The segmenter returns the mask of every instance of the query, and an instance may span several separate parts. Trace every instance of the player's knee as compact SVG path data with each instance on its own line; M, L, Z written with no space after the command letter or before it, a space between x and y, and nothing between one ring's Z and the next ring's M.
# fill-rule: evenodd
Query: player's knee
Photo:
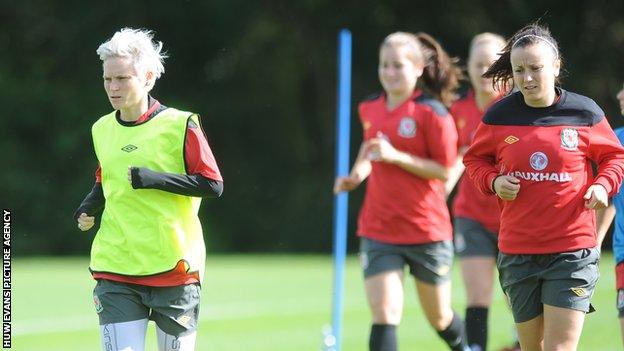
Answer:
M450 325L453 319L453 310L447 311L437 311L427 316L427 318L430 324L434 329L439 331L444 330Z
M371 307L373 318L373 323L378 324L389 324L398 325L400 322L402 314L402 310L401 306L391 305L393 304L376 303L372 303Z

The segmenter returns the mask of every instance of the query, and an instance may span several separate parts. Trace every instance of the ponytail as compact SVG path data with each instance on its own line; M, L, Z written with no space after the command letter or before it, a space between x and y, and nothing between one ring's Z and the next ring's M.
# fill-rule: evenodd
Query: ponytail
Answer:
M445 105L450 106L457 97L455 91L459 86L459 82L463 75L461 70L457 64L459 60L457 58L449 56L438 42L432 37L424 32L416 33L416 37L421 46L424 55L425 63L423 74L421 77L426 89L431 93Z
M497 91L507 93L513 89L513 73L510 60L511 44L513 42L507 42L499 57L487 70L482 76L485 78L491 78L493 87Z

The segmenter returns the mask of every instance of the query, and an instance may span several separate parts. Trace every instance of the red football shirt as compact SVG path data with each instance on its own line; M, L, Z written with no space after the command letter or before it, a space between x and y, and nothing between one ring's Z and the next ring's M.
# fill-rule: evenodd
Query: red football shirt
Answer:
M487 195L480 192L465 174L460 180L458 185L458 189L453 202L453 215L456 217L463 217L477 222L493 233L497 233L499 229L499 225L500 211L497 197L493 195ZM474 91L470 90L465 97L455 102L450 108L450 112L454 119L458 134L458 148L462 148L470 146L473 140L475 131L480 122L484 112L478 108L475 98Z
M492 194L492 183L498 174L512 175L520 180L520 190L515 200L500 202L502 207L499 240L499 251L510 254L539 254L563 252L594 247L596 243L594 210L586 209L583 197L588 187L593 184L601 184L611 196L617 193L624 176L624 150L609 125L602 110L589 98L557 88L560 98L554 105L543 108L533 108L525 105L521 92L514 93L501 100L489 109L478 128L473 143L463 158L467 173L481 192ZM595 178L592 171L591 160L598 164L598 172Z
M387 243L402 244L416 244L452 239L452 230L448 209L445 201L444 184L439 180L430 180L419 177L394 165L382 162L372 162L372 170L368 178L365 197L358 221L358 235ZM391 111L387 109L385 95L381 95L363 102L359 104L359 116L364 130L364 140L372 139L380 131L396 149L420 157L434 160L445 166L452 166L456 158L457 133L452 119L441 103L416 91L411 98Z

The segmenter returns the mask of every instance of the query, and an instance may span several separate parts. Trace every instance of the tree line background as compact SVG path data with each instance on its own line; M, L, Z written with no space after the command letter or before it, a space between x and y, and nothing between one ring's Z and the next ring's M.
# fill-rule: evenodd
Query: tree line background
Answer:
M352 129L352 161L362 137L355 108L359 99L381 89L377 77L378 45L387 34L396 31L425 31L438 38L450 54L465 59L471 36L486 30L508 36L526 24L539 18L550 27L561 48L567 71L563 87L590 96L603 107L615 128L623 123L614 97L624 80L624 2L603 0L581 1L458 0L454 1L333 1L327 0L265 1L81 1L0 1L0 97L3 106L0 116L0 207L12 209L13 244L15 254L87 254L95 231L78 232L72 214L94 182L95 159L90 138L90 124L111 110L102 86L101 63L94 50L121 27L151 28L170 56L165 63L166 71L151 94L167 105L198 112L224 178L225 191L222 198L205 200L200 211L209 252L329 252L331 245L332 201L336 91L336 42L339 29L348 28L353 32ZM364 192L362 188L350 195L349 248L355 248L355 222Z

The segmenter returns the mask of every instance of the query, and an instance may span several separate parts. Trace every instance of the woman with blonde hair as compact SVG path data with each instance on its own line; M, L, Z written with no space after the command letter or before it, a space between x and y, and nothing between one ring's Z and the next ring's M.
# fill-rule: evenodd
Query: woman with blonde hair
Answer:
M453 219L455 251L459 257L467 300L465 315L466 331L468 343L473 351L483 351L487 349L489 307L492 301L495 265L498 252L497 239L500 212L496 196L481 194L465 175L459 183L452 207ZM458 162L454 172L461 174L464 169L461 159L471 143L475 132L486 110L501 97L501 93L495 89L490 78L481 77L497 59L505 44L505 39L500 35L486 32L476 35L471 41L467 63L467 71L472 88L451 106L450 111L454 119L458 134Z
M103 66L103 85L113 111L99 118L92 126L93 145L99 163L94 186L74 214L79 229L86 232L94 226L95 216L101 216L101 224L92 244L90 270L96 282L93 294L95 310L99 318L102 349L107 351L144 350L148 320L154 320L156 327L159 351L191 351L195 349L201 291L200 286L205 266L205 248L198 210L203 197L220 197L223 185L222 178L203 131L197 114L165 106L149 94L164 70L163 63L162 43L154 41L151 31L123 28L96 49Z

